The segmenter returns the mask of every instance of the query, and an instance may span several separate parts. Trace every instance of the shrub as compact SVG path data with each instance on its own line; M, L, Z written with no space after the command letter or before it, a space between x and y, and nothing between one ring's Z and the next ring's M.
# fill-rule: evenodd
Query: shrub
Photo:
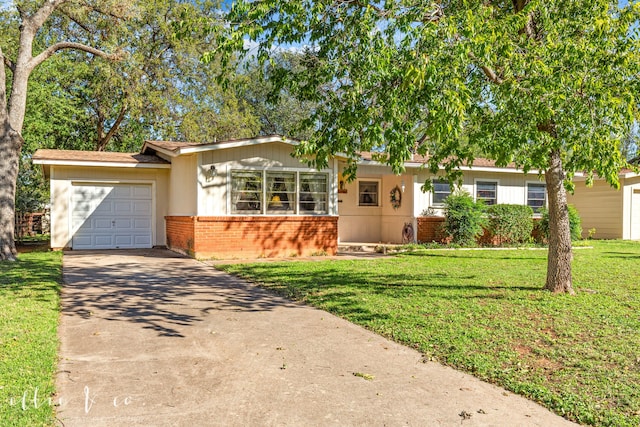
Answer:
M445 214L444 231L451 239L451 243L466 246L475 246L476 238L483 234L483 227L486 221L483 215L485 205L481 202L474 202L473 198L467 193L463 191L458 191L446 198L444 202L445 206Z
M533 221L532 219L533 211L530 206L506 204L498 204L487 207L488 219L488 230L490 234L498 239L500 244L505 243L525 243L530 241L533 228Z
M581 220L578 212L576 208L572 205L568 205L568 209L570 228L571 237L572 241L580 240L582 233ZM548 240L549 234L549 212L545 209L541 209L540 212L542 216L541 220L538 223L538 228L541 234Z

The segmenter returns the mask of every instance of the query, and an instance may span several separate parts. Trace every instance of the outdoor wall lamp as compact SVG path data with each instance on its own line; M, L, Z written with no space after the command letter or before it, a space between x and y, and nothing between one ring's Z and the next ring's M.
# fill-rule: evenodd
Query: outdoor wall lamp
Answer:
M212 179L216 176L217 172L215 165L211 165L205 172L206 177L208 180Z
M403 194L405 191L405 183L403 179L401 182L401 190Z

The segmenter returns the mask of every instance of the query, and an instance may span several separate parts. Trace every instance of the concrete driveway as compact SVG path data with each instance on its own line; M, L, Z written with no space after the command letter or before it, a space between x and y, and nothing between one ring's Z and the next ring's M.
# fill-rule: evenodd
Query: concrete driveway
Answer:
M423 363L421 355L322 311L291 302L199 262L162 250L131 251L69 252L64 254L63 312L59 331L61 342L57 388L58 418L63 426L235 426L256 425L299 426L322 425L437 426L552 426L573 425L534 403L462 373L433 363Z

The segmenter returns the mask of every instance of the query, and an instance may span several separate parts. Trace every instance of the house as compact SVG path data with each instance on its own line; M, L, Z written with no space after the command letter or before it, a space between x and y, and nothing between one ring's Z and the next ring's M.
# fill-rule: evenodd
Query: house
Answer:
M56 150L38 150L33 156L33 163L41 165L50 182L51 206L51 248L89 249L146 248L161 246L195 257L244 258L271 257L320 253L334 254L337 249L338 236L337 187L337 161L324 170L311 169L290 155L297 142L278 135L205 144L153 141L145 142L139 154Z
M595 230L594 237L600 239L611 239L640 240L640 175L630 170L625 169L619 174L620 190L615 190L603 179L595 178L592 187L586 187L585 176L575 176L575 189L573 194L568 196L568 202L576 207L581 218L584 238L589 235L589 230Z
M425 159L417 157L406 163L406 172L400 176L394 175L389 167L364 154L360 160L356 180L348 182L341 176L347 160L337 155L325 170L312 169L290 154L298 142L275 135L202 144L147 140L139 153L115 153L57 150L38 150L33 156L33 162L42 166L51 186L51 244L52 248L93 249L166 247L198 258L249 258L336 253L339 242L378 243L396 243L432 240L437 223L442 219L444 198L450 193L449 185L424 169ZM473 166L464 167L462 188L488 204L501 203L524 204L536 209L546 205L546 187L536 171L526 174L514 167L500 168L487 159L477 159ZM433 180L434 191L424 193L420 189L426 180Z

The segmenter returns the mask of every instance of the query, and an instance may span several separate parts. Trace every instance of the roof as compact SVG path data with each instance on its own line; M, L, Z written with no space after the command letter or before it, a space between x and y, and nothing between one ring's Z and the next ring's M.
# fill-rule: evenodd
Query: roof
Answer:
M293 145L298 145L300 141L293 139L289 139L280 135L268 135L251 138L233 139L210 143L176 142L177 141L145 141L141 151L143 153L154 153L158 152L167 156L174 157L185 154L189 154L207 151L241 147L261 144L278 142Z
M36 164L52 164L62 162L116 163L131 164L168 164L168 162L154 155L135 153L105 152L93 151L70 150L39 149L33 154L32 159Z
M471 164L463 163L465 169L488 170L486 169L495 170L504 170L521 172L514 163L510 163L506 166L497 166L496 162L497 161L485 158L475 158ZM405 162L405 167L420 167L427 164L430 157L414 154L411 158ZM372 162L378 164L382 164L383 157L379 157L385 155L385 153L365 152L361 152L360 155L361 160L365 162ZM537 173L537 169L536 171L531 171L531 173Z

